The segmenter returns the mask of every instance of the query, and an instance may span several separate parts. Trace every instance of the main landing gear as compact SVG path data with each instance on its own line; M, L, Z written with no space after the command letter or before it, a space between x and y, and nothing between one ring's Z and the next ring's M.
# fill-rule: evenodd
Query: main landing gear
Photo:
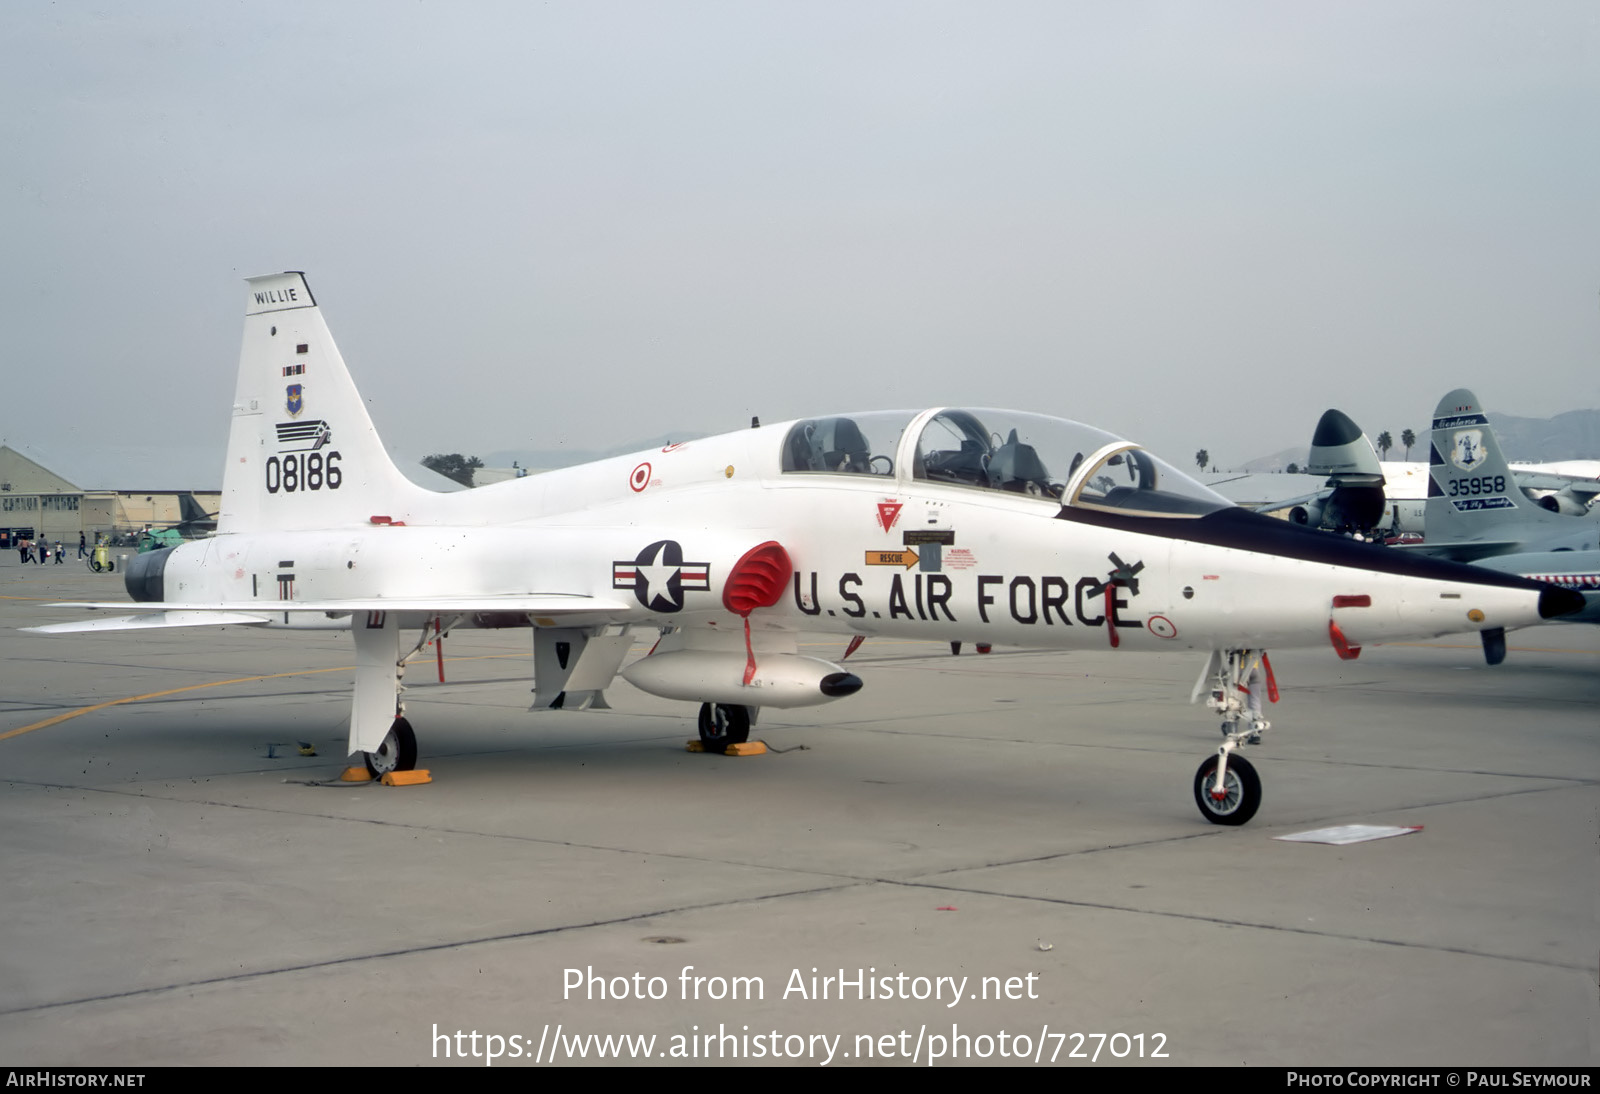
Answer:
M417 758L417 741L412 725L403 717L397 717L377 751L362 753L368 772L376 779L390 772L414 770Z
M1270 724L1259 716L1262 689L1274 703L1278 695L1265 652L1257 650L1214 651L1195 688L1194 698L1210 683L1206 706L1221 716L1222 746L1199 766L1194 777L1194 797L1201 814L1212 823L1231 826L1243 825L1256 814L1262 800L1261 780L1250 762L1237 752L1247 745L1259 745ZM1252 704L1252 687L1258 689Z
M415 770L418 757L417 736L405 715L403 680L407 662L429 642L448 630L438 617L422 628L422 635L410 650L401 654L398 612L365 612L357 616L352 627L357 654L350 724L348 755L359 756L374 779L386 774Z
M708 752L723 753L730 745L743 744L748 740L751 723L750 708L740 705L732 705L704 703L700 708L698 724L699 736L703 749Z

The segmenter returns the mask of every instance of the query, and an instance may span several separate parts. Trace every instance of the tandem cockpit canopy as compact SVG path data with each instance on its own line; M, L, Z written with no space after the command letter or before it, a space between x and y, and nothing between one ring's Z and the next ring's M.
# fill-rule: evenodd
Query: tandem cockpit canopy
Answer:
M783 448L783 471L898 477L898 460L910 459L910 479L1015 494L1065 506L1152 516L1194 517L1232 504L1136 444L1080 423L1025 412L989 409L946 408L930 412L881 412L802 420L792 427ZM906 444L907 428L915 429L914 443Z

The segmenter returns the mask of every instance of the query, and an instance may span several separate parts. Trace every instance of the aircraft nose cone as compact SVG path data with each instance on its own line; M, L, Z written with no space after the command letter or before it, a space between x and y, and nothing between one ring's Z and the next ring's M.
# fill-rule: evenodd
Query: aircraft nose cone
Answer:
M820 681L820 690L822 694L830 698L837 698L851 695L861 689L863 683L861 679L852 673L841 672L827 675Z
M1548 619L1577 613L1585 609L1586 603L1584 595L1574 590L1548 584L1539 594L1538 608L1541 618Z

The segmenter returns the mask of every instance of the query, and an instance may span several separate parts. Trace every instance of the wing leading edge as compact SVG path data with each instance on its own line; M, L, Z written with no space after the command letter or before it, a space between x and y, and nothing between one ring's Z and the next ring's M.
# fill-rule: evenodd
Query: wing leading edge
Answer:
M625 602L582 595L549 593L520 595L384 598L329 600L250 601L207 604L151 602L134 605L127 602L63 602L48 606L63 608L126 610L135 606L144 610L141 614L23 628L30 633L48 634L234 625L263 625L284 614L321 614L335 617L367 612L415 612L433 614L508 612L553 617L588 616L622 617L633 609Z

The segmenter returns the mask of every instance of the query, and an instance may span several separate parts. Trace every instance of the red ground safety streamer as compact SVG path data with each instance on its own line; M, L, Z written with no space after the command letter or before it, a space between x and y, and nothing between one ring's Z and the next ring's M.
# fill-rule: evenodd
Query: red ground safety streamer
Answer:
M749 617L747 613L744 617L744 633L747 652L747 663L743 677L743 686L749 686L756 672L757 668L753 653L751 638Z
M1330 640L1338 656L1344 660L1353 660L1359 657L1361 646L1352 646L1348 641L1336 621L1330 620L1329 625Z

